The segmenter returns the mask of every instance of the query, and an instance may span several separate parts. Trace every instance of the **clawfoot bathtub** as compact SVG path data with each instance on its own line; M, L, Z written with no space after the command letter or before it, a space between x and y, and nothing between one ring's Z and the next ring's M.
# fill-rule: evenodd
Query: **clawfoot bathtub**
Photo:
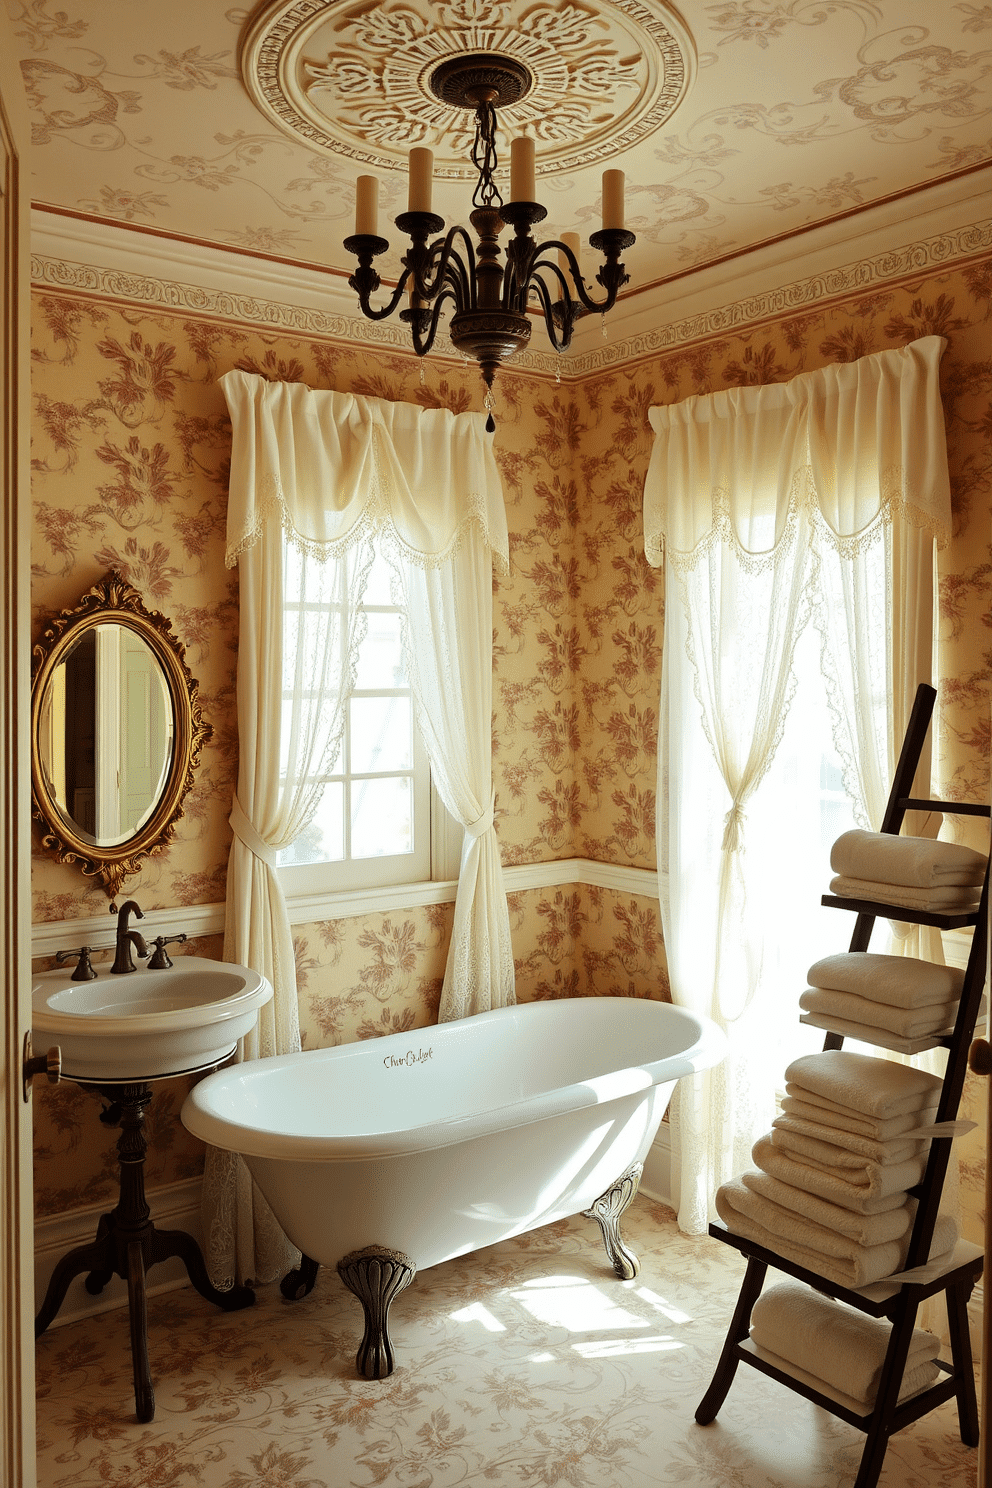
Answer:
M391 1300L424 1268L582 1211L598 1220L617 1275L636 1275L637 1262L620 1237L619 1218L635 1194L641 1168L678 1078L718 1063L725 1051L725 1036L707 1020L666 1003L637 999L592 997L522 1004L403 1034L237 1065L209 1076L193 1089L182 1108L183 1124L203 1141L241 1154L286 1234L303 1252L303 1265L282 1283L286 1296L303 1296L313 1284L318 1264L333 1264L364 1307L365 1335L358 1356L359 1371L370 1379L386 1376L394 1367L386 1320Z

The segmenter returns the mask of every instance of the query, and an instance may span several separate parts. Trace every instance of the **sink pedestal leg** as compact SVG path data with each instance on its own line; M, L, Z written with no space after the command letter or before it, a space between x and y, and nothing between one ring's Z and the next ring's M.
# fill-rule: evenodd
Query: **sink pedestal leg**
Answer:
M620 1219L636 1194L643 1169L642 1163L633 1163L616 1181L589 1209L583 1212L585 1216L595 1219L600 1226L608 1256L618 1277L623 1280L632 1280L639 1272L639 1260L624 1242L620 1230Z
M413 1282L416 1272L415 1262L404 1253L383 1247L372 1246L351 1253L338 1262L337 1269L345 1286L361 1301L364 1313L365 1332L356 1358L360 1374L368 1379L385 1378L393 1372L394 1360L387 1328L389 1306L396 1296Z
M209 1280L200 1250L192 1236L182 1231L157 1230L151 1219L144 1189L144 1167L147 1145L144 1130L144 1112L152 1097L150 1086L145 1082L126 1085L83 1085L100 1093L110 1104L111 1123L120 1123L121 1133L117 1146L119 1159L120 1199L115 1209L101 1217L94 1241L70 1251L56 1265L43 1303L35 1320L35 1336L40 1337L54 1319L75 1276L87 1271L85 1287L93 1295L99 1294L114 1274L127 1282L135 1401L138 1421L152 1420L155 1408L147 1346L146 1273L153 1265L175 1256L183 1261L192 1284L203 1297L229 1312L252 1305L256 1296L250 1288L240 1286L221 1293Z

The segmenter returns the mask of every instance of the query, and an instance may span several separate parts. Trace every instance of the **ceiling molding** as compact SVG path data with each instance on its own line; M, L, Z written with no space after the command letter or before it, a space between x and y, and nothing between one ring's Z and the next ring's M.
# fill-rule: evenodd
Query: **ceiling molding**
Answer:
M581 378L712 335L724 333L973 258L992 250L992 170L991 166L918 193L623 296L606 321L607 339L603 341L599 316L589 316L578 325L570 352L560 357L551 351L527 350L514 358L514 370L544 377ZM150 236L118 225L34 209L32 213L32 280L36 287L65 291L162 310L247 323L270 331L347 341L397 354L412 354L407 331L402 324L369 321L355 313L355 295L340 275L162 236ZM459 361L450 343L439 338L433 357Z

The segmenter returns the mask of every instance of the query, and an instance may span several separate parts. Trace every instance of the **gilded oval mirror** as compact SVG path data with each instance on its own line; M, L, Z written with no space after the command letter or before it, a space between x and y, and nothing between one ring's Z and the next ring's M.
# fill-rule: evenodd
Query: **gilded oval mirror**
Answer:
M139 593L116 573L110 573L72 609L63 611L46 630L35 650L32 702L32 786L34 815L44 828L42 842L61 862L78 862L84 873L99 878L111 898L144 858L171 840L204 742L212 732L201 718L196 685L189 672L182 647L164 615L146 610Z

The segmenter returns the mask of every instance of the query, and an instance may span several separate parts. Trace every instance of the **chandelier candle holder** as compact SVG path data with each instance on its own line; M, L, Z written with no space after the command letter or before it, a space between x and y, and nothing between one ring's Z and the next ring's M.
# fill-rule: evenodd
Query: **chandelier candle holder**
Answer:
M595 278L606 294L598 301L587 292L580 264L578 235L565 233L562 240L536 241L530 230L548 214L536 199L535 141L525 135L511 140L510 201L505 204L495 182L497 107L515 104L533 84L529 70L514 58L492 54L451 57L435 68L427 84L439 101L476 112L472 161L479 173L469 219L478 242L462 226L453 226L442 240L444 219L432 211L433 155L428 148L410 150L408 210L395 218L395 224L412 242L402 259L403 272L389 301L377 310L370 299L382 285L372 261L389 249L389 241L378 234L378 180L370 175L357 178L355 232L343 245L359 262L349 282L367 319L385 320L408 298L399 318L410 325L414 350L422 358L433 347L442 311L448 303L454 308L448 329L454 348L478 362L486 389L487 429L494 429L491 393L497 368L530 343L532 319L527 310L533 298L542 312L551 344L558 352L568 349L576 320L586 313L608 313L629 278L620 255L637 240L624 226L624 172L614 169L603 173L603 226L589 241L605 258ZM515 230L502 265L498 236L507 224Z

